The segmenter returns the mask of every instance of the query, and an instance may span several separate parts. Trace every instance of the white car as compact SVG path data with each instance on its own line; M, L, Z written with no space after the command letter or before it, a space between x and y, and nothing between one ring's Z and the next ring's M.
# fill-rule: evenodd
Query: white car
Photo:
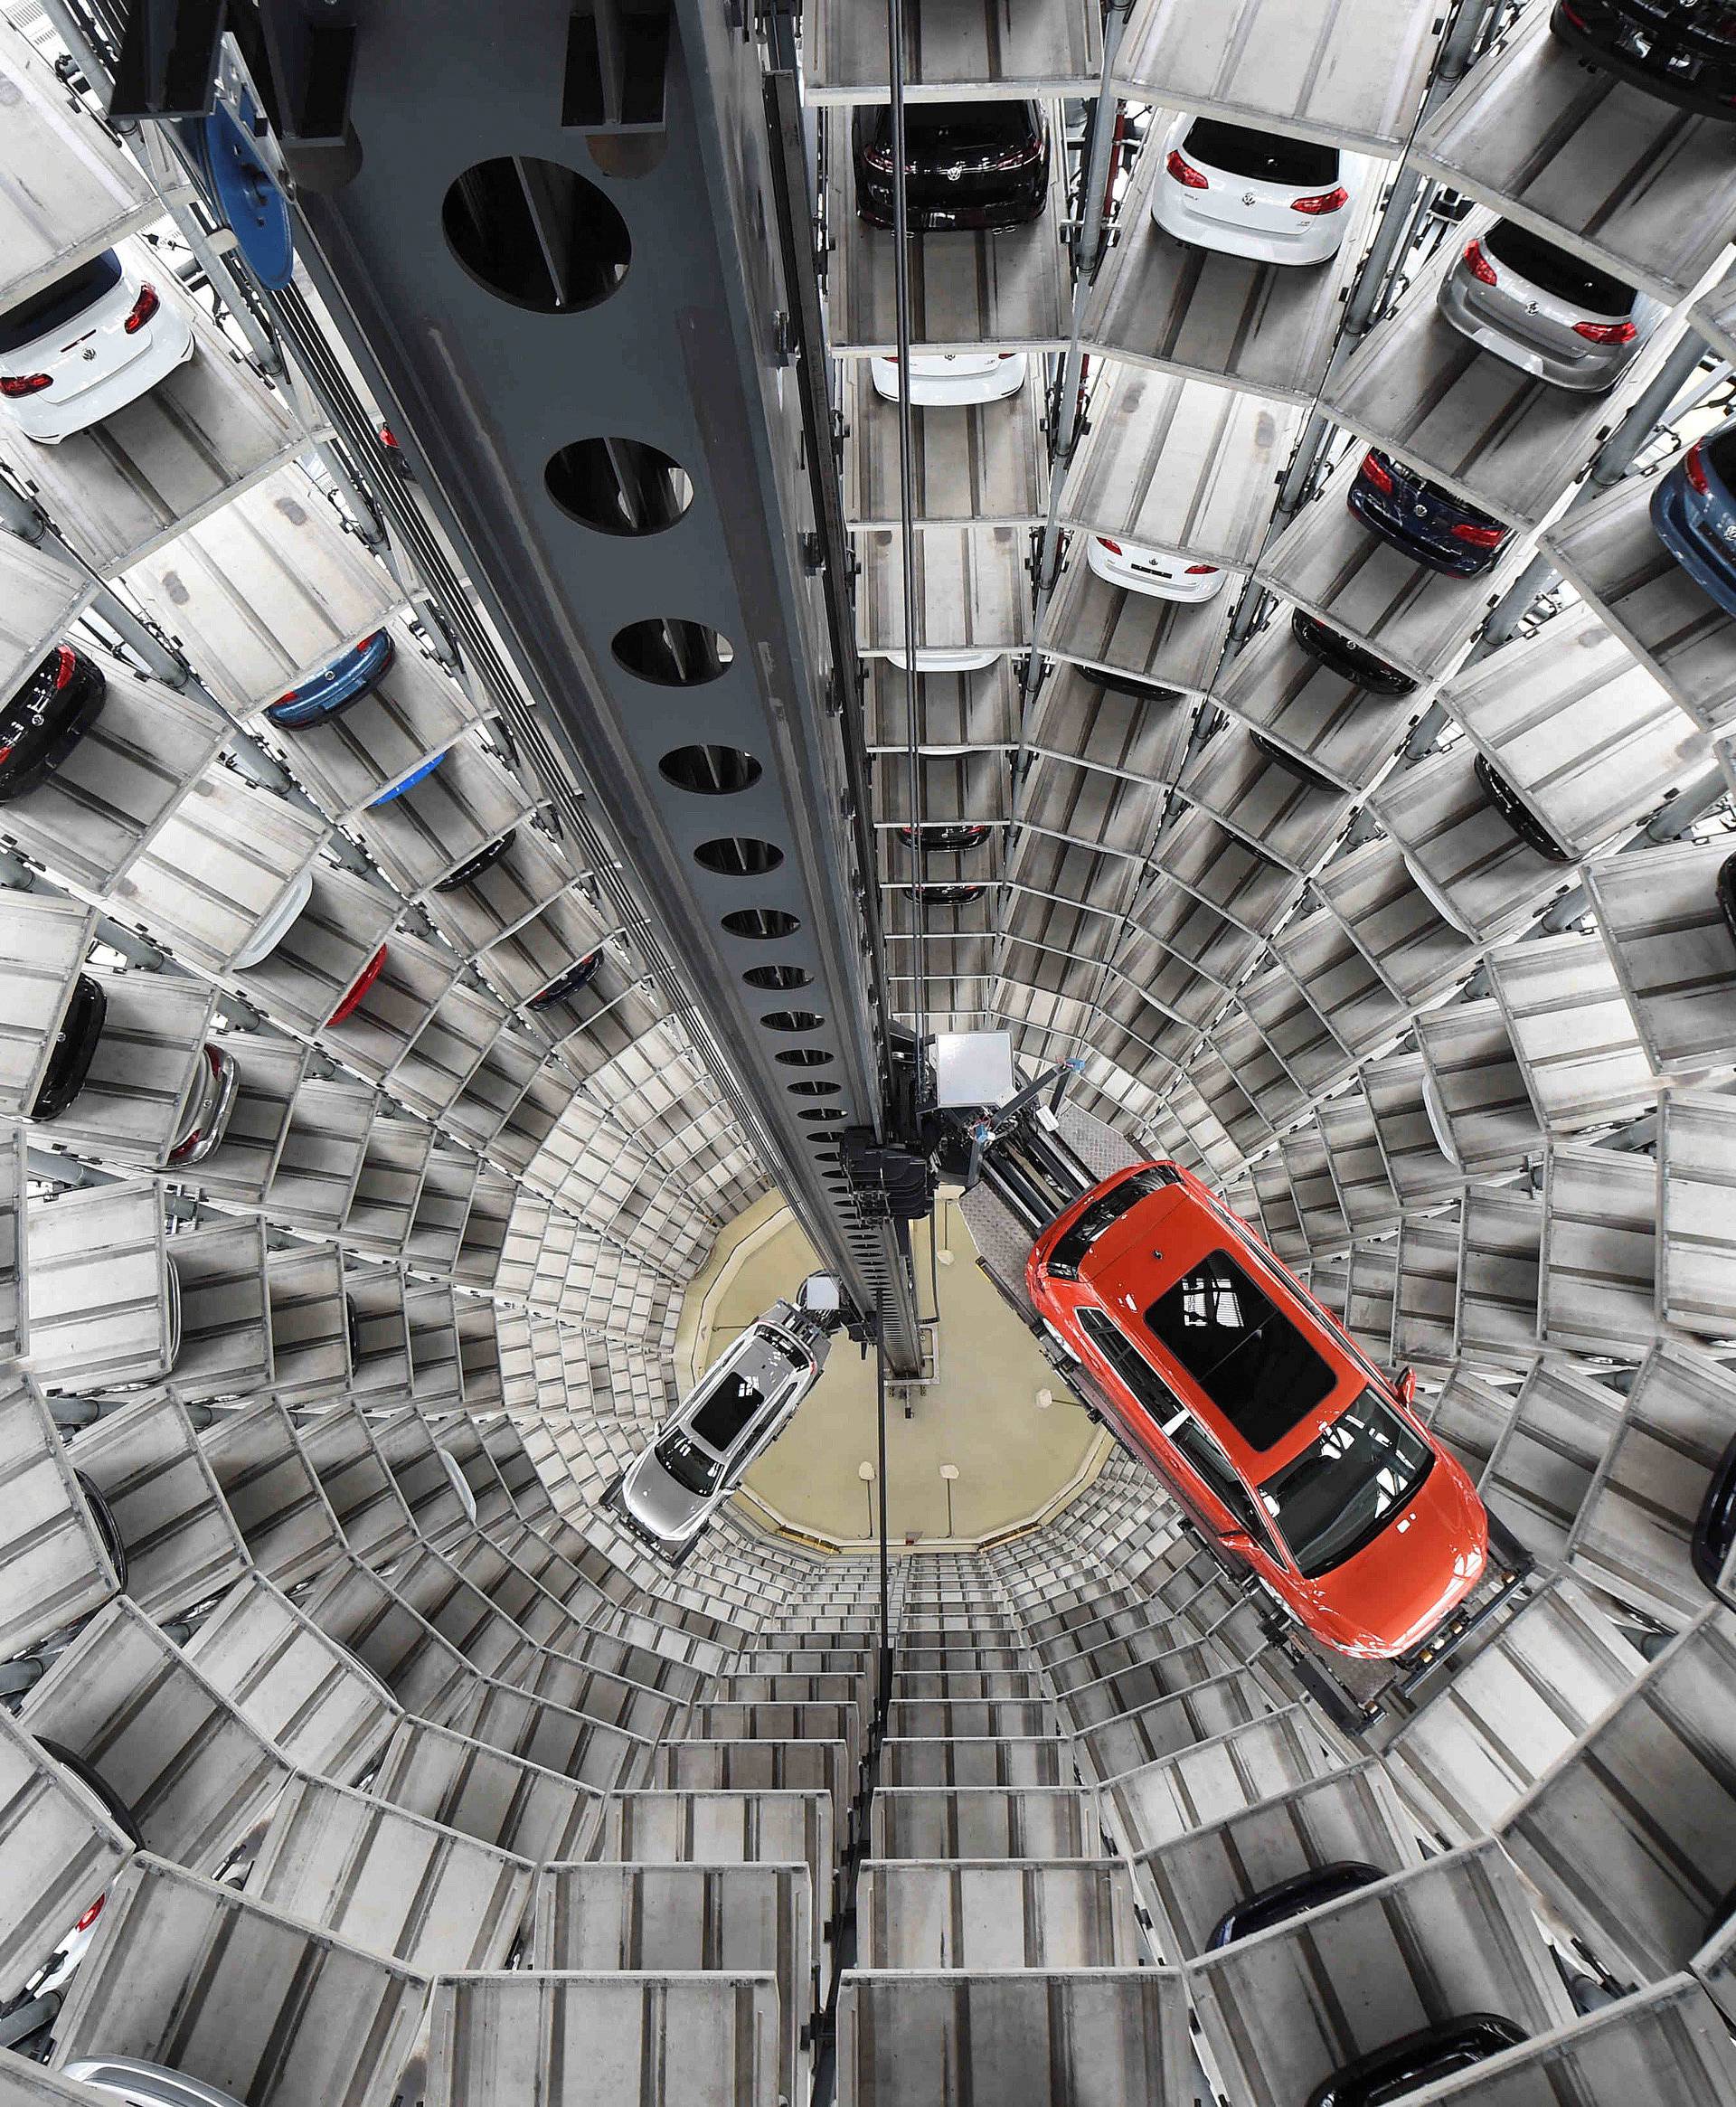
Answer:
M842 1320L837 1283L827 1274L814 1274L801 1285L796 1306L780 1299L743 1332L708 1369L650 1447L640 1452L606 1498L633 1532L676 1563L689 1554L712 1514L737 1488L750 1465L771 1442L820 1376L829 1351L831 1335Z
M1184 553L1175 553L1101 535L1090 535L1087 543L1087 562L1091 571L1110 584L1156 598L1185 602L1203 602L1212 600L1223 587L1227 574L1219 567L1191 560Z
M1025 352L979 352L912 354L910 362L912 407L972 406L1001 400L1017 393L1026 383L1029 361ZM871 375L875 392L887 401L896 402L900 398L898 359L894 355L872 358Z
M919 647L914 655L915 669L920 673L963 673L983 670L994 665L1005 654L1002 648ZM885 655L891 664L902 670L907 665L907 656L902 650L890 649Z
M1315 266L1331 260L1344 241L1353 204L1364 175L1361 160L1333 146L1229 124L1219 119L1183 116L1156 146L1164 160L1152 194L1152 215L1158 227L1184 241L1232 255L1278 265Z
M0 410L14 427L39 443L54 444L103 420L145 394L194 354L192 326L173 298L166 299L114 250L108 250L0 314Z
M169 2067L130 2057L98 2055L68 2062L60 2074L105 2093L131 2107L241 2107L232 2096L200 2080Z
M260 964L277 947L298 918L311 896L314 880L310 866L299 873L258 923L254 931L231 961L232 969L248 970Z

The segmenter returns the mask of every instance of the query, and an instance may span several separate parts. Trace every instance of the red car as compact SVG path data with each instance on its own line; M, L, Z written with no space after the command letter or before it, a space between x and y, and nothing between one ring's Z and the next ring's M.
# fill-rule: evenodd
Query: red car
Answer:
M1124 1438L1205 1531L1241 1560L1312 1635L1338 1652L1367 1659L1404 1656L1431 1634L1482 1578L1488 1553L1487 1516L1466 1470L1435 1442L1409 1405L1414 1381L1381 1373L1260 1242L1200 1182L1175 1163L1137 1165L1094 1186L1044 1229L1027 1260L1027 1292L1051 1334L1085 1371Z

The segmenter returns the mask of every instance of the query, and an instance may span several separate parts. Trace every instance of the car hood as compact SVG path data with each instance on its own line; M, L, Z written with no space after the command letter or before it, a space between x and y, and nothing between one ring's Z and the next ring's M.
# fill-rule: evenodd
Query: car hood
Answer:
M648 1449L629 1468L620 1488L620 1502L637 1522L661 1537L677 1538L692 1529L703 1517L712 1496L690 1493L669 1476Z
M1487 1516L1470 1480L1457 1460L1439 1451L1420 1491L1366 1546L1343 1564L1299 1590L1314 1602L1319 1629L1345 1651L1367 1658L1386 1658L1408 1652L1435 1630L1481 1579L1487 1559Z

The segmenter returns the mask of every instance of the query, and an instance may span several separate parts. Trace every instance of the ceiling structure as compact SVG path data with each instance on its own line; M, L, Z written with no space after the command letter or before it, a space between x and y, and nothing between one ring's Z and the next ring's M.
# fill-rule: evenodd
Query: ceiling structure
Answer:
M190 330L191 355L146 397L51 448L0 421L0 692L65 638L107 676L103 712L50 779L0 808L0 1353L7 1510L0 1526L0 2102L101 2107L103 2056L168 2065L248 2107L536 2099L925 2107L970 2093L1028 2107L1293 2101L1424 2023L1494 2011L1524 2040L1417 2099L1735 2100L1736 1630L1694 1529L1736 1428L1736 1245L1724 1203L1736 1131L1736 954L1715 882L1732 848L1733 627L1651 536L1651 493L1729 402L1736 172L1730 130L1573 62L1543 2L922 0L899 59L908 101L1033 98L1051 128L1050 195L1030 226L896 241L855 215L849 113L894 91L880 8L525 0L511 24L456 0L231 8L222 106L270 80L254 200L289 185L296 274L272 273L198 138L212 80L152 33L202 9L13 0L0 20L0 309L113 247ZM826 1557L732 1511L671 1569L600 1502L679 1394L682 1299L739 1217L781 1196L909 1370L923 1297L894 1196L923 1030L1006 1029L1027 1071L1072 1059L1078 1101L1141 1148L1209 1177L1376 1358L1418 1370L1429 1418L1534 1566L1464 1655L1346 1713L1246 1581L1203 1550L1151 1476L1116 1453L1055 1516L965 1554ZM1498 213L1648 294L1665 319L1609 395L1559 393L1473 347L1437 315L1439 280ZM1289 272L1177 243L1151 217L1175 115L1198 112L1360 156L1364 172L1337 260ZM1344 498L1371 444L1511 530L1485 576L1427 574L1363 533ZM869 378L873 355L988 349L1028 354L1024 388L976 411L899 414ZM382 630L396 656L373 695L310 732L273 723L268 705ZM1088 565L1095 535L1158 545L1230 576L1197 606L1120 592ZM1256 1889L1348 1860L1382 1883L1218 1949L1213 1926ZM108 1004L90 1078L58 1120L29 1116L81 974ZM1294 642L1299 609L1415 679L1400 699L1352 691ZM240 1077L226 1139L196 1166L171 1162L212 1044ZM1569 853L1541 856L1487 803L1481 758ZM980 846L926 855L901 829L986 827ZM994 663L906 676L910 642Z

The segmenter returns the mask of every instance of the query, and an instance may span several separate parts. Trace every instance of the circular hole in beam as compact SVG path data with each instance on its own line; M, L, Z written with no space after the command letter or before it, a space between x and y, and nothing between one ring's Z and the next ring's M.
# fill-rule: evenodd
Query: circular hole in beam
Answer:
M442 231L452 255L473 279L508 303L543 314L576 312L595 307L616 292L626 277L633 248L625 219L602 190L570 166L534 156L503 156L473 164L448 185L441 208Z
M758 760L745 751L719 743L682 746L665 754L659 762L659 771L672 785L698 796L734 795L753 786L764 772Z
M746 969L741 978L746 985L758 989L775 992L788 992L811 985L813 977L802 968L788 965L769 965Z
M816 1048L799 1048L780 1051L773 1057L779 1064L795 1067L816 1067L831 1063L835 1057L829 1052Z
M695 862L714 874L732 877L750 877L769 874L784 862L784 851L775 844L754 836L724 836L701 842L693 852Z
M826 1080L805 1080L786 1084L787 1091L791 1094L816 1098L835 1096L842 1094L842 1085Z
M695 492L691 478L674 458L654 445L622 436L597 437L574 441L558 449L544 465L544 483L554 504L579 524L612 535L635 538L658 534L676 524L692 506Z
M719 679L734 661L734 647L722 633L706 624L681 617L653 617L628 623L617 631L610 643L614 657L625 669L653 685L689 688Z
M816 1031L825 1025L826 1019L821 1014L804 1010L784 1010L766 1014L760 1019L763 1028L780 1033L807 1033Z
M722 927L731 934L751 940L770 940L791 936L800 930L799 917L782 910L757 907L731 911L722 918Z

